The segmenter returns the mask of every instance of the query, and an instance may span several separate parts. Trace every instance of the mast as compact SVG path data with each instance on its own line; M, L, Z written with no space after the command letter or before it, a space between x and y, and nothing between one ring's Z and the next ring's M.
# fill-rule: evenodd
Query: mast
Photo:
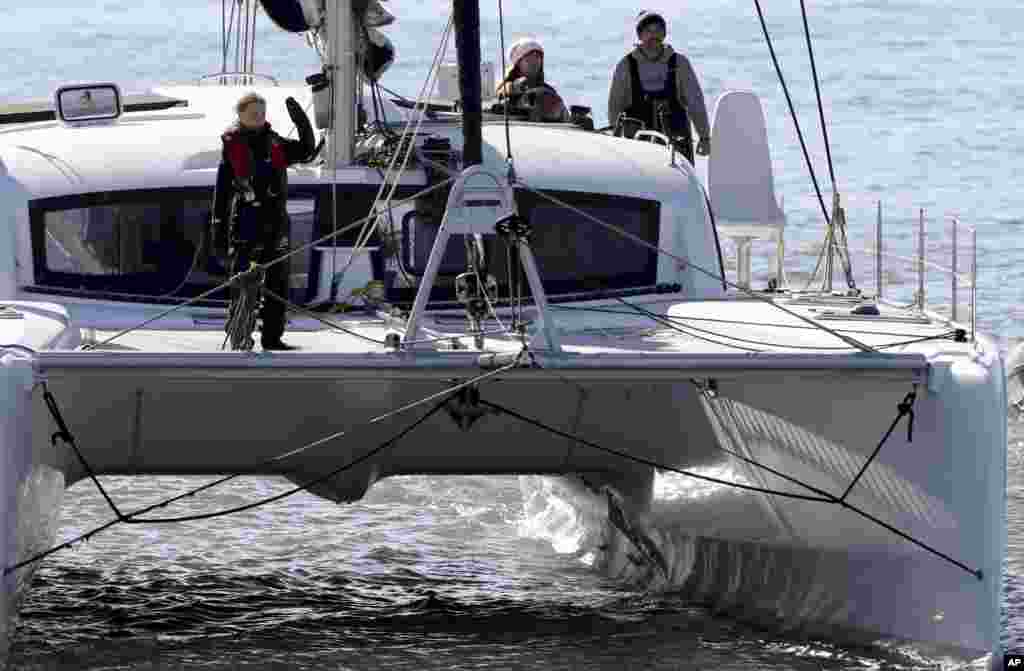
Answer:
M482 114L479 0L453 0L454 24L456 32L456 46L459 71L459 80L460 94L463 116L464 157L463 168L482 162L482 137L481 132Z
M350 0L327 0L328 54L327 73L332 85L333 98L331 102L328 156L338 165L346 165L352 161L356 119L356 65L355 58L356 44L353 12Z

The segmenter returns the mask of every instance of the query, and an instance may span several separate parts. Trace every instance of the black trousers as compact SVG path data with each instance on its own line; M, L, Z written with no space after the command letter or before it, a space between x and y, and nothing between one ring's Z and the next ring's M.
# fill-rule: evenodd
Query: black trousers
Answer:
M287 219L279 215L279 210L264 204L257 220L260 225L255 232L246 216L255 216L250 212L240 211L232 233L229 254L229 272L233 275L248 269L251 262L268 263L288 252ZM280 340L285 330L286 306L280 301L264 292L260 316L262 322L261 343L274 343ZM267 268L264 278L265 288L283 298L288 298L289 280L289 260L285 259ZM241 289L231 286L231 302L236 303ZM256 239L247 239L246 233Z

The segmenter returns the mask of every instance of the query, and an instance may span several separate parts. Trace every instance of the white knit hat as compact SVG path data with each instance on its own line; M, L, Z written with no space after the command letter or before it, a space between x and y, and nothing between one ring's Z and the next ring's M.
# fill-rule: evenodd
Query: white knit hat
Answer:
M544 50L539 40L533 37L523 37L513 43L509 50L508 57L508 69L510 73L522 57L533 51L539 51L542 55Z

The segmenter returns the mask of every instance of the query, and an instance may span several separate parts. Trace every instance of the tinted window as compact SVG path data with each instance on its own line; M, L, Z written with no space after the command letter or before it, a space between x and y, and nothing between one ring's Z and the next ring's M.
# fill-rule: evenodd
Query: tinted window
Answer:
M550 294L564 294L597 290L653 286L657 277L657 253L593 221L582 214L553 203L546 198L527 191L517 191L517 203L521 216L529 222L531 229L530 245L546 292ZM656 247L659 241L659 207L657 201L569 192L550 192L553 196L598 220L619 227ZM418 276L424 270L439 227L439 216L433 221L417 216L402 227L403 241L402 247L405 266ZM485 243L488 256L488 270L501 286L501 295L507 295L509 280L507 266L508 251L498 236L485 236ZM453 275L467 270L463 236L454 233L450 238L440 271ZM454 298L450 278L440 278L431 295L432 300L450 300ZM395 289L391 297L398 302L411 301L414 290ZM520 285L528 292L524 278Z
M537 204L530 210L529 219L532 230L531 246L534 250L543 284L563 285L576 284L583 288L605 288L627 277L635 278L643 283L654 283L652 278L646 277L654 252L574 211L552 204ZM619 227L656 245L658 221L645 210L608 204L599 206L589 205L578 208L598 220Z
M211 191L193 189L97 194L49 199L32 203L33 235L36 259L36 284L47 289L63 288L83 291L166 299L194 296L213 288L228 278L222 259L212 257L207 242L211 203ZM310 194L289 199L288 210L292 225L292 247L312 241L315 218L315 198ZM291 298L301 302L306 296L309 273L309 251L291 256ZM226 298L226 292L220 291L213 298Z

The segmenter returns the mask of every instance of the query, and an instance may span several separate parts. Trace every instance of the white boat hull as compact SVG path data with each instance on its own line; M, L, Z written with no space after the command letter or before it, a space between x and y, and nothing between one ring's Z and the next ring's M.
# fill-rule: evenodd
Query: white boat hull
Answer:
M983 655L998 644L1001 564L1005 546L1005 387L999 356L894 355L882 359L857 355L583 355L537 358L543 366L496 371L471 352L405 355L261 355L43 351L5 368L7 393L22 399L5 422L5 453L17 466L4 471L7 565L32 555L53 539L60 489L87 475L68 444L51 444L55 421L31 380L43 378L87 463L97 474L279 474L305 484L388 444L371 458L311 488L316 494L341 501L357 501L376 480L395 474L518 473L583 475L591 492L613 491L625 515L666 556L667 583L720 608L770 612L784 627L842 627L865 634L944 644ZM668 532L658 526L660 502L652 496L653 464L678 470L729 468L740 483L786 493L842 495L897 415L897 404L916 388L912 442L902 419L845 503L801 501L711 484L712 497L674 508ZM493 376L476 384L482 404L468 398L450 402L404 438L388 443L441 399L388 416L390 412L490 372ZM621 563L633 541L620 537L604 561ZM22 579L7 582L9 610L31 572L15 572ZM807 489L742 460L742 456L808 485ZM274 458L329 436L337 437L282 459ZM874 520L880 520L922 544L903 539Z

